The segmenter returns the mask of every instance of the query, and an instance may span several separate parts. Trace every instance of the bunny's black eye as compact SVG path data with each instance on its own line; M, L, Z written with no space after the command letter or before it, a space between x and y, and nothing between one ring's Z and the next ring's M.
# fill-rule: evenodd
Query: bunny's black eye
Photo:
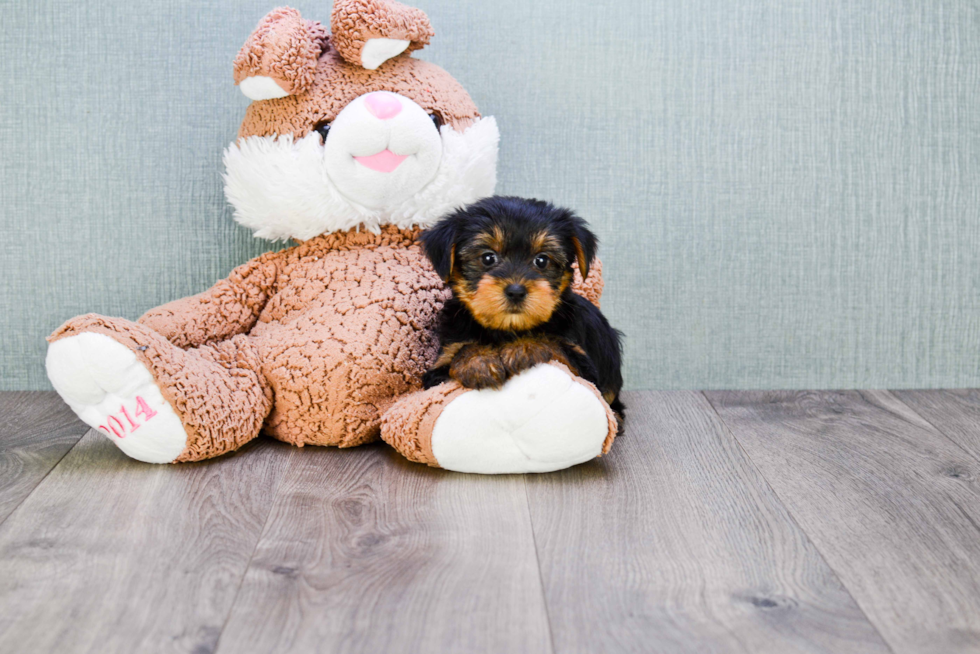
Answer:
M437 114L433 113L428 115L432 121L437 130L439 130L443 124L442 120Z
M542 270L546 269L550 263L550 259L547 255L539 254L533 259L533 264L537 269Z
M330 130L331 125L329 121L324 121L317 124L313 129L320 134L323 143L325 143Z
M489 267L493 265L497 262L497 255L492 252L486 252L481 255L481 261L485 266Z

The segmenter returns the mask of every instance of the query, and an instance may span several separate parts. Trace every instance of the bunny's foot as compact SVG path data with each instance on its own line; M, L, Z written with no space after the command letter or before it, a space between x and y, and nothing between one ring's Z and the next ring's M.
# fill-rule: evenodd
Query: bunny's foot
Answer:
M498 390L472 390L463 388L453 381L403 398L386 413L382 421L382 438L411 460L455 471L488 474L545 472L563 469L589 460L609 451L617 430L616 418L593 385L575 376L563 365L552 363L538 365L510 379Z
M69 321L48 338L47 374L58 393L82 420L105 435L131 458L152 463L203 460L234 450L257 436L272 404L272 390L260 371L258 357L244 334L184 351L147 326L122 319L88 314Z
M86 332L50 343L46 363L49 378L60 396L85 423L103 433L129 457L149 463L168 463L175 460L186 447L187 435L180 419L163 397L152 375L131 350L105 334Z

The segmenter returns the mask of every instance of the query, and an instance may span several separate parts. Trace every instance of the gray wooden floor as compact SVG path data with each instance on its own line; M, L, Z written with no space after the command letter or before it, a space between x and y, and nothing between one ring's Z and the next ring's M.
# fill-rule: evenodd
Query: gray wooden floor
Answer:
M290 447L263 439L232 455L202 464L151 466L126 459L111 443L85 428L52 393L0 393L0 652L494 652L777 652L980 652L980 391L852 392L637 392L628 394L629 429L607 457L560 473L486 478L445 472L408 463L382 444L347 450Z

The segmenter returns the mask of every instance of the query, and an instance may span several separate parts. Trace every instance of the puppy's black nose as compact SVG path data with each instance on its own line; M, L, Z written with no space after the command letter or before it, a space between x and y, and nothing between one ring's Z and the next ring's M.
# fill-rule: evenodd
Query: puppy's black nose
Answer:
M504 290L506 297L513 302L521 302L527 295L527 290L525 286L520 284L512 283L507 286Z

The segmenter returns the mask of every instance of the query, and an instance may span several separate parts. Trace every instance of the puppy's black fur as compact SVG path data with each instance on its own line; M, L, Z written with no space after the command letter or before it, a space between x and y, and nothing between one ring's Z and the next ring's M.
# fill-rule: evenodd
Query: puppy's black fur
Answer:
M584 221L572 212L542 201L510 197L490 197L449 215L421 235L423 250L440 276L448 282L454 293L439 315L440 355L433 368L423 376L426 389L453 378L469 388L499 387L506 379L534 365L555 359L568 365L577 374L595 384L622 422L624 407L619 398L621 387L621 332L612 328L597 307L571 290L572 262L577 261L584 278L596 255L597 240Z

